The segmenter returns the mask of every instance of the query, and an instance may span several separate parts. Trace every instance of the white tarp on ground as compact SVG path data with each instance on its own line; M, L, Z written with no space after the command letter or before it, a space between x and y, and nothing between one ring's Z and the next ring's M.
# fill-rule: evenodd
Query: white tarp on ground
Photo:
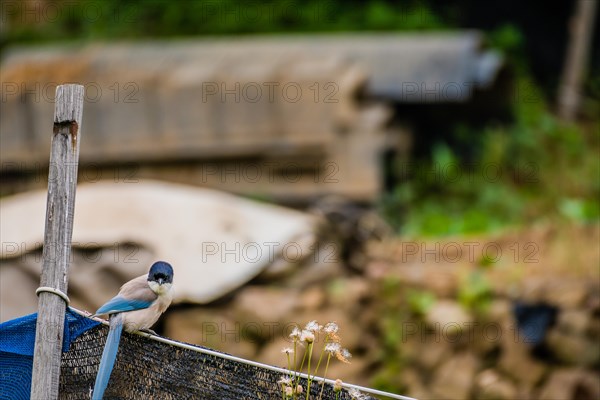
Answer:
M97 286L105 288L95 297L84 302L91 307L113 295L121 284L132 277L146 273L152 260L165 260L173 265L175 272L175 302L206 303L223 296L242 285L273 264L294 263L311 254L316 241L317 222L315 218L300 212L249 200L212 190L154 181L141 181L134 183L99 182L81 185L77 190L73 236L73 248L85 251L71 265L69 294L84 297L98 290ZM2 244L0 270L1 291L0 297L3 307L36 295L30 290L24 292L19 287L35 287L38 283L41 261L38 250L43 241L46 206L46 191L34 191L13 196L0 201L0 229ZM17 275L9 269L16 264L10 260L22 260L28 255L37 251L36 262L20 262L29 268L26 274ZM95 256L93 249L114 247L112 258ZM15 280L17 276L26 276L35 281L20 286ZM129 243L127 250L119 249L119 245ZM4 311L0 317L3 321L7 315Z

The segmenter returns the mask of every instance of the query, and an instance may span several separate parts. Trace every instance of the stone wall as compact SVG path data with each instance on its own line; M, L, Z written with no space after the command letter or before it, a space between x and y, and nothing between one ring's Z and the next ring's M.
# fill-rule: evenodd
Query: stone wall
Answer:
M600 281L598 241L600 231L598 225L584 227L562 226L539 226L494 237L435 240L395 240L377 246L372 252L378 259L371 262L367 271L374 279L381 295L377 300L379 312L380 338L399 338L398 343L386 346L386 351L396 352L401 359L399 374L384 374L384 382L398 385L402 392L418 398L487 399L586 399L600 398L600 341Z
M424 399L518 399L563 400L600 398L600 284L599 225L581 226L542 225L490 237L467 237L432 240L397 238L380 239L386 232L372 214L364 214L354 207L332 201L313 211L338 222L333 229L321 233L318 248L300 265L268 268L247 284L206 305L183 303L172 306L160 321L157 332L174 339L205 346L245 358L283 367L288 363L281 349L290 345L288 336L294 326L316 320L322 324L333 321L339 325L342 343L353 355L350 364L333 361L326 376ZM125 281L132 264L116 262L115 254L130 254L128 247L87 250L74 249L69 292L73 306L92 311ZM15 316L34 311L37 303L34 294L42 252L38 251L23 258L4 260L0 264L2 291L13 292L14 303L2 305L14 308ZM104 291L88 284L96 269L103 278L93 280L113 287ZM143 247L138 254L140 265L147 265L155 256ZM26 286L15 284L22 279Z
M349 269L341 247L329 241L320 249L321 261L309 263L285 276L261 277L220 302L206 307L175 307L165 318L164 333L170 337L215 348L237 355L280 366L287 365L281 349L289 345L287 335L292 326L315 319L322 323L335 320L340 326L342 341L354 355L351 365L337 363L329 369L328 377L381 388L423 399L591 399L600 398L598 371L600 364L600 288L597 245L600 231L598 225L589 227L539 227L495 237L434 241L388 240L370 243L364 269ZM529 310L529 318L523 318L523 309Z

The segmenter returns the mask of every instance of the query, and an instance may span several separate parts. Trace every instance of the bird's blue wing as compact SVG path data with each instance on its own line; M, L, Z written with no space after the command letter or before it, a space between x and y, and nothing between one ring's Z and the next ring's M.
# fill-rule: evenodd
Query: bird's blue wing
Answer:
M128 299L120 295L113 298L106 303L97 310L96 315L107 314L111 314L128 311L131 311L148 308L152 303L152 301L139 299Z
M111 317L110 328L106 341L93 390L92 400L102 400L106 388L115 363L121 335L123 327L122 315L117 314L116 316Z

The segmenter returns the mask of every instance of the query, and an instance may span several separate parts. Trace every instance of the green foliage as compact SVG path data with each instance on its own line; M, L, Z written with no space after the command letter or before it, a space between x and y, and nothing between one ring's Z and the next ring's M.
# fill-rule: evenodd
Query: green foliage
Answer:
M406 345L403 330L405 321L407 321L410 315L410 311L402 291L403 289L401 282L397 278L387 277L381 284L381 288L377 292L377 301L375 305L378 316L376 328L378 332L378 336L382 339L381 347L377 357L382 366L374 376L372 380L372 385L381 390L402 393L405 389L399 381L398 377L402 370L405 362L402 356L402 346Z
M436 299L435 295L429 292L422 290L408 290L406 294L406 301L412 313L421 316L425 315L430 308L435 304Z
M524 42L523 34L512 24L506 24L491 32L487 35L488 41L490 45L506 54L511 52L520 51Z
M560 201L559 208L562 215L572 220L580 222L590 222L600 218L600 208L597 202L593 199L579 199L565 198Z
M379 390L385 391L393 393L405 393L407 388L400 384L398 377L402 375L402 370L401 366L397 363L393 363L386 365L386 369L381 369L375 373L374 377L372 378L371 385Z
M410 336L414 338L415 321L414 317L422 318L437 300L434 294L423 289L407 289L405 284L395 277L387 277L381 283L381 287L377 291L375 309L377 313L377 324L378 336L382 341L377 358L381 366L372 378L371 384L378 389L402 394L406 389L399 378L406 363L404 353Z
M600 189L598 156L600 133L597 121L592 120L587 127L562 122L549 112L542 95L530 79L522 77L517 81L514 108L515 122L507 126L491 126L481 131L465 132L464 127L458 127L456 135L469 137L478 151L476 160L469 163L461 159L444 142L435 146L430 159L416 165L409 180L398 185L395 191L383 198L381 208L384 215L402 234L410 236L426 235L433 236L494 232L507 226L525 224L546 217L566 218L585 223L596 221L600 216Z
M487 34L487 41L489 46L502 52L507 60L521 73L524 73L528 71L527 58L524 49L525 38L519 29L514 24L505 24Z
M478 261L479 266L483 268L487 268L493 266L496 262L497 260L489 255L488 254L484 254Z
M168 38L203 35L229 35L290 32L312 32L429 30L446 28L452 25L451 21L443 21L424 1L410 0L400 3L388 0L378 0L366 2L357 0L323 0L247 2L242 0L197 0L183 1L161 0L82 0L76 1L58 2L51 17L36 16L38 23L30 23L26 13L32 10L27 7L10 7L10 14L6 16L9 28L1 39L0 46L4 47L13 43L36 42L48 42L65 40L112 39Z
M479 271L475 270L466 275L459 286L458 299L461 305L467 309L479 312L485 312L492 299L493 295L491 286L486 277Z

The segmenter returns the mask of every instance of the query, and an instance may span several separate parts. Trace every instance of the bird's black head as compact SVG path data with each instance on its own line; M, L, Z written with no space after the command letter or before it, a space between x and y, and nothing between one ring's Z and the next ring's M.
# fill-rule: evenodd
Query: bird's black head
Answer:
M173 268L168 262L158 261L153 264L150 269L148 276L148 281L156 282L162 285L164 283L173 283Z

